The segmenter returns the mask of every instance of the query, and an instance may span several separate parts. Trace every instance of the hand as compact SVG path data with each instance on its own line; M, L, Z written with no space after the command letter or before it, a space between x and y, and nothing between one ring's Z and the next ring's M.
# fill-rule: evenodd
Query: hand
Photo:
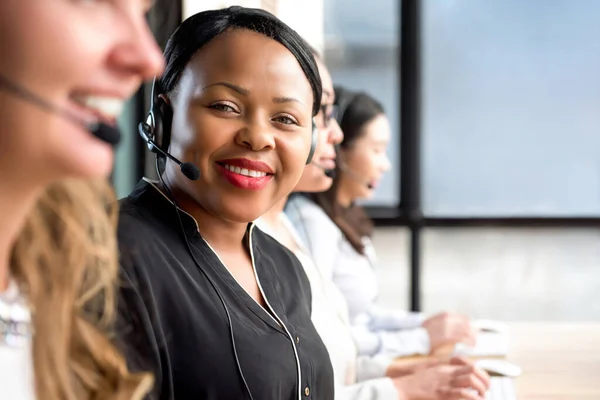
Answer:
M426 358L428 359L414 360L409 361L400 359L401 360L395 360L389 365L385 376L392 378L395 378L412 374L420 370L429 368L443 364L448 362L447 360L443 360L435 358Z
M469 362L461 358L452 358L449 364L436 366L429 368L419 370L413 374L398 378L393 379L394 384L399 393L399 400L484 400L486 392L489 390L489 376L483 371L479 369Z
M472 346L475 345L476 335L476 331L472 326L468 317L453 313L446 312L434 316L424 321L422 325L428 332L430 339L431 354L435 353L438 349L447 345L454 345L458 343L465 343Z

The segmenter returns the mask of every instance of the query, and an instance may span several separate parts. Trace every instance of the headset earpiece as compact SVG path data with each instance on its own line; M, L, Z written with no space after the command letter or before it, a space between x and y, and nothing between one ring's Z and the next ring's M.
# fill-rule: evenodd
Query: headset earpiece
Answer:
M313 117L312 122L311 143L311 145L309 154L308 158L306 162L307 165L311 163L317 146L318 140L318 129L315 122L315 120Z
M145 139L148 150L154 153L157 153L155 146L160 144L157 142L158 138L162 136L162 115L159 102L156 96L156 78L153 79L150 103L150 110L146 118L145 123L140 124L141 134L146 136Z
M164 147L168 147L168 143L170 143L170 134L171 114L169 113L170 107L158 93L157 83L155 78L152 86L150 110L146 119L146 124L144 128L146 135L150 138L153 143L147 141L147 146L149 150L155 153L158 153L154 147L157 146L164 150Z

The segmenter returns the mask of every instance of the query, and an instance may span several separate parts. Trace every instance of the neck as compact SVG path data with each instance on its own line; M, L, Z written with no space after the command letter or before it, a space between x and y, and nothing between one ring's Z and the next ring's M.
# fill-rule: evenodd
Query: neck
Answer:
M28 214L35 203L38 192L35 187L27 187L21 183L16 182L9 176L0 176L0 179L3 183L0 192L0 221L2 221L0 228L0 291L4 291L7 287L9 275L9 268L11 251L26 220ZM0 171L13 171L10 168L0 165ZM11 175L7 173L3 175Z
M337 192L336 199L337 203L344 208L347 208L351 206L354 200L354 199L351 194L346 191L341 187L339 187Z
M244 250L244 239L248 225L247 223L234 222L225 220L209 212L201 206L193 199L172 185L166 180L169 189L175 198L178 206L189 214L196 220L200 234L210 245L214 249L219 252L227 252Z
M272 227L277 227L279 220L279 218L285 207L288 197L286 196L260 217Z

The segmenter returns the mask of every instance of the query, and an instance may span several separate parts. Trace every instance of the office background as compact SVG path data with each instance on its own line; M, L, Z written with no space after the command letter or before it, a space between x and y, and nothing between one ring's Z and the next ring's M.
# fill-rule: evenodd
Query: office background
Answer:
M483 2L464 0L372 0L367 4L358 0L179 1L161 0L149 18L161 44L183 17L205 9L236 4L266 8L282 18L322 52L336 83L369 92L384 103L395 134L388 151L393 167L368 205L379 226L375 235L384 304L433 312L448 308L478 316L512 320L597 320L600 316L600 221L600 46L599 2L592 0L551 0L543 1L495 0ZM135 126L147 110L148 85L132 99L120 122L127 138L119 149L113 178L119 196L126 195L141 176L154 174Z

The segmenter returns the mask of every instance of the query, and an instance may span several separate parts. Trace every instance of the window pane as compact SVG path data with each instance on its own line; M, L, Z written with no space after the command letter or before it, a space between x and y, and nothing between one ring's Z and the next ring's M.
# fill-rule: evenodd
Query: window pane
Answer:
M428 0L423 3L423 204L425 214L432 216L600 216L600 72L600 2L593 0L550 0L541 2L516 0L488 1L449 1Z
M136 99L134 95L127 103L123 113L120 117L118 123L121 133L121 141L117 148L115 156L115 164L112 177L116 195L119 198L127 196L133 189L138 181L136 162L137 164L136 151L137 144L140 139L136 131L138 121L135 120L136 116Z
M597 229L500 228L428 228L423 232L422 253L422 299L423 311L430 313L451 310L478 318L485 318L509 321L596 321L600 318L600 303L597 299L600 286L600 274L597 267L600 262L600 234Z
M393 132L399 133L398 103L399 99L398 86L398 32L399 2L395 0L376 0L366 3L361 0L324 0L325 38L325 59L335 83L351 89L365 91L382 103L390 120ZM374 197L368 203L374 205L397 206L399 202L399 145L398 134L394 134L388 150L392 168L385 176Z

